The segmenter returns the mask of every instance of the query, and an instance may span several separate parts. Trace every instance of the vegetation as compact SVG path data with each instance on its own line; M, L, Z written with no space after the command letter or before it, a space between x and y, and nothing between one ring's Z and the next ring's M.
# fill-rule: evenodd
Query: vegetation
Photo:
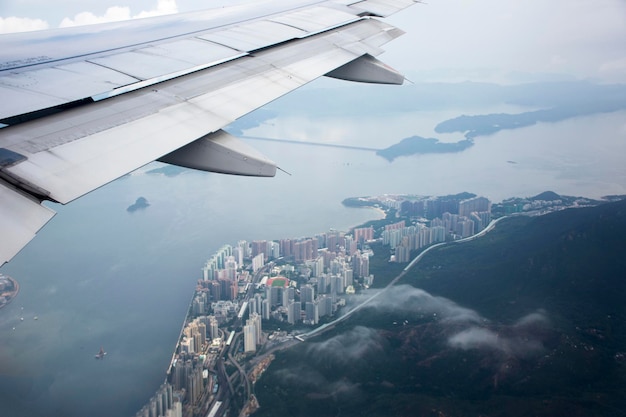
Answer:
M451 416L555 416L623 416L626 405L626 277L626 201L589 208L566 210L539 217L517 217L502 222L483 238L464 244L450 244L431 252L404 280L405 285L388 292L387 302L363 309L328 333L279 354L255 388L262 408L254 415L324 416L329 415L356 416ZM371 262L370 271L378 277L389 271L390 264Z

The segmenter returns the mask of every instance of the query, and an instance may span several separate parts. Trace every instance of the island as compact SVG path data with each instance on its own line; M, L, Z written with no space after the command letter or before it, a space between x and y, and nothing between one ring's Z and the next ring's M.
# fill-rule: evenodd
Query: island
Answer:
M0 309L4 307L10 303L17 295L19 291L19 285L17 281L11 277L6 275L0 274Z
M127 211L131 213L141 209L143 209L147 208L150 204L148 203L147 199L143 197L139 197L135 202L127 208Z
M461 152L473 146L473 142L470 138L461 141L448 143L441 142L437 139L433 138L425 138L418 135L403 139L398 143L384 149L379 150L375 153L391 162L396 158L400 156L407 156L415 154L444 153L452 153Z

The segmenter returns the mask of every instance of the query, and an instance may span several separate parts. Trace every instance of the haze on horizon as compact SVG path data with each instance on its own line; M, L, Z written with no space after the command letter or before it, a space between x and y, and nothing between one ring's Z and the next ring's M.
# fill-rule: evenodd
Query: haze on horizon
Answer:
M539 0L517 1L485 0L478 2L463 0L436 0L431 3L415 6L386 20L407 32L404 36L386 46L387 51L382 57L384 61L398 69L414 81L477 81L520 82L537 80L573 78L591 80L606 83L626 82L626 0L556 0L548 2ZM0 4L0 33L42 29L151 16L245 3L252 0L138 0L131 3L126 0L68 0L52 4L43 0L10 1Z

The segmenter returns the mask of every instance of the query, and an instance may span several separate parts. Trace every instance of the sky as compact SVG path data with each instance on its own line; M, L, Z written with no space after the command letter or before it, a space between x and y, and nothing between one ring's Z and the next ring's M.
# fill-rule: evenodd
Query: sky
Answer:
M486 81L519 82L546 79L561 79L565 78L586 79L604 83L626 82L626 0L473 0L433 0L425 4L418 4L389 18L388 21L404 30L408 33L385 47L387 52L382 59L417 81ZM47 0L5 0L0 5L0 33L51 28L180 12L243 3L247 0L133 0L71 0L51 2Z

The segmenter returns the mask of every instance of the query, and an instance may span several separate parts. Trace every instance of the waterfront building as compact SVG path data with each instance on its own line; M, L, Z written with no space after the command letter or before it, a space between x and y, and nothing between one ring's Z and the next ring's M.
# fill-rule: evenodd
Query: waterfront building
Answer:
M235 281L237 277L237 273L238 265L236 261L234 256L230 256L226 258L224 270L225 269L226 272L226 279L227 279L231 281Z
M365 242L373 240L374 236L374 231L372 226L365 228L357 228L353 229L354 241L360 244L362 244ZM348 247L346 244L346 249L347 251ZM404 227L404 222L403 225Z
M330 252L336 252L339 242L338 234L334 233L330 233L326 234L326 242L325 247L328 248Z
M201 296L197 296L193 299L192 304L192 314L195 316L203 315L205 312L205 299Z
M186 390L189 402L194 406L197 404L201 397L204 388L204 384L202 374L202 367L194 367L191 371L187 378Z

